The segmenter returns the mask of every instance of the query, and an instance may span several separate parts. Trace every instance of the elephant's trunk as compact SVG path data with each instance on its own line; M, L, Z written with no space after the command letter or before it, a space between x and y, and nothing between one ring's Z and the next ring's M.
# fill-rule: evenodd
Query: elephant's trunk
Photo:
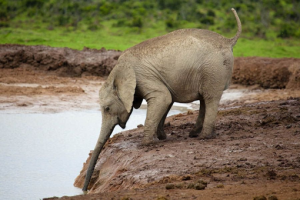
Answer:
M115 126L116 125L109 126L105 126L102 122L102 125L101 132L95 147L93 152L86 175L84 185L82 190L85 191L87 191L92 175L97 161L98 157L101 152L102 149L106 142L109 138Z

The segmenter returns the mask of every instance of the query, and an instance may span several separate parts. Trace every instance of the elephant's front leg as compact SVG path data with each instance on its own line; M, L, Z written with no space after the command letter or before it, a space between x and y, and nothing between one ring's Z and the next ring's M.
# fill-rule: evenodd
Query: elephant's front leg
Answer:
M143 144L148 144L152 142L156 139L157 131L159 127L159 125L164 116L167 112L172 102L172 98L168 90L164 91L156 91L151 93L151 97L146 98L147 102L147 115L145 123L144 132L144 137Z
M165 120L167 116L167 115L171 108L173 104L173 101L169 106L166 112L161 120L157 129L157 137L159 140L163 140L166 139L166 135L164 131L164 126Z

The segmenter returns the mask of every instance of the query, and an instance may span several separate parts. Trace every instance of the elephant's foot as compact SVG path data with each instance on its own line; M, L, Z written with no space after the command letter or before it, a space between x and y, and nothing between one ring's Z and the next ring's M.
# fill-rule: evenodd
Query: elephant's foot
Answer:
M202 132L199 136L198 138L201 139L212 139L216 138L216 135L215 131L213 131L209 133Z
M151 140L144 138L142 142L142 145L147 146L151 145L152 144L153 144L159 140L157 139L149 139Z
M194 128L189 134L189 137L193 138L198 137L202 129L202 127L198 128Z
M155 143L155 141L159 140L156 138L156 136L155 138L153 134L147 134L145 133L142 143L144 145L149 145Z
M160 140L165 140L167 137L164 131L165 130L158 130L157 133L157 138Z
M198 137L199 133L199 132L193 130L189 133L189 137L192 138Z

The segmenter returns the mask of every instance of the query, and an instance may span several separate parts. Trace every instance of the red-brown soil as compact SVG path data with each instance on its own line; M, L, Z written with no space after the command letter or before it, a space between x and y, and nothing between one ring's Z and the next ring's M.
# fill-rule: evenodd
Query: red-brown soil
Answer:
M246 57L244 58L236 58L235 61L233 74L232 79L234 83L245 85L253 85L257 84L263 88L280 89L284 88L291 89L300 89L300 59L292 58L285 58L277 59L254 57Z
M81 51L67 48L56 48L44 46L35 46L13 45L8 44L6 45L0 45L0 68L16 68L25 65L33 67L36 69L47 71L54 71L58 74L62 76L83 76L90 75L103 76L107 76L110 72L116 63L121 53L120 51L101 49L100 50L85 48Z
M165 129L168 136L167 140L158 142L148 147L141 145L143 127L121 133L112 137L99 157L88 195L60 198L64 199L198 199L251 199L262 195L268 198L275 195L278 199L298 200L300 199L300 64L300 59L289 58L277 59L253 57L249 58L236 58L233 75L231 90L243 90L244 95L236 100L227 100L220 105L216 126L217 139L208 140L200 140L188 137L189 130L193 127L198 111L191 111L168 118ZM0 45L0 110L7 110L17 112L59 112L63 110L98 109L98 91L106 77L114 66L121 52L113 51L86 49L82 51L73 50L66 48L55 48L40 46ZM85 172L89 159L76 179L75 186L82 187Z

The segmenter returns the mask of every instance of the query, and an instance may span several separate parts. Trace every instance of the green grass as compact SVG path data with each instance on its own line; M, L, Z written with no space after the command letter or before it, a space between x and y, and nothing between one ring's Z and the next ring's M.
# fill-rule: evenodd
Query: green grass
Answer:
M242 56L246 57L251 56L270 57L275 58L292 57L296 58L300 58L300 40L285 40L281 39L271 40L255 39L249 40L251 39L240 38L242 39L238 40L237 44L234 48L234 55L239 57Z
M124 50L140 42L153 37L167 33L167 32L163 23L158 24L151 28L144 28L141 32L139 29L114 27L112 25L113 22L106 22L100 30L94 31L70 30L66 28L57 28L53 30L49 30L44 27L34 28L1 28L0 31L0 44L13 44L36 45L45 45L55 47L67 47L80 50L86 47L99 49L103 47L109 49ZM285 40L281 39L266 40L260 39L248 39L241 37L234 48L234 55L237 57L243 56L245 57L250 56L271 57L275 58L286 57L291 57L300 58L300 40L294 39L289 39Z

